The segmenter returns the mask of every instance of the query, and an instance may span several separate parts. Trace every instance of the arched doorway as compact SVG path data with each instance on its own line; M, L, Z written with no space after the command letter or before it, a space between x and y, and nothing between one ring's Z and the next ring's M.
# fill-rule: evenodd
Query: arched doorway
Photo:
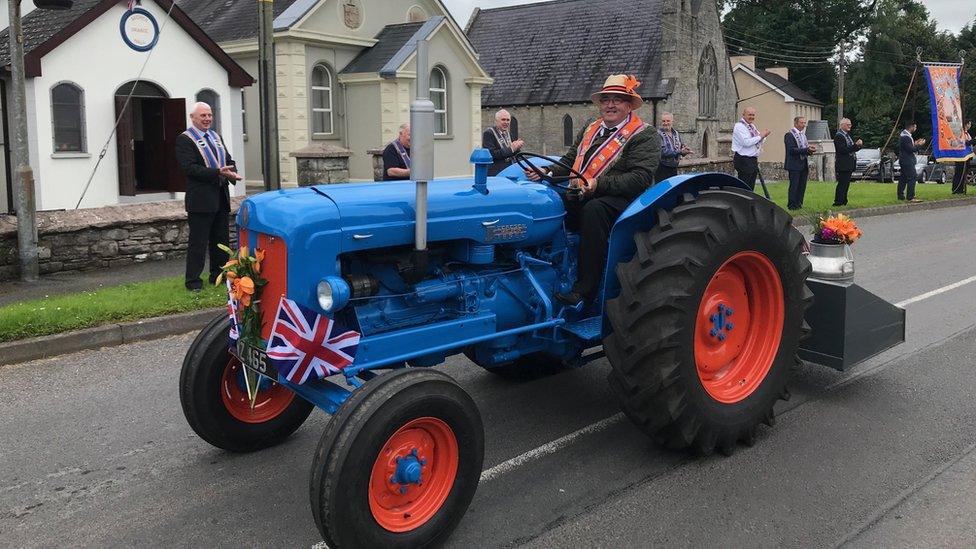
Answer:
M167 92L155 84L143 80L126 82L115 91L116 116L120 119L116 134L118 157L119 193L123 196L134 196L140 194L185 191L185 182L176 161L174 148L176 137L186 129L186 102L184 98L170 99Z

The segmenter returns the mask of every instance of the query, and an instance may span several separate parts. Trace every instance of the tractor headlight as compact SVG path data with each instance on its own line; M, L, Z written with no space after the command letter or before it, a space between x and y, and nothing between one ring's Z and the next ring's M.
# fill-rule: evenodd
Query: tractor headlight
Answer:
M350 296L350 289L348 284L342 278L329 276L323 279L318 283L317 290L317 296L319 305L325 312L330 313L340 309L348 303Z

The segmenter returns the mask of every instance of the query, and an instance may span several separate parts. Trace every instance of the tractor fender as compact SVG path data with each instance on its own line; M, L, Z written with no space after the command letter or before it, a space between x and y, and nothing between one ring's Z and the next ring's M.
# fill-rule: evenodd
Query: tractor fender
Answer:
M604 275L604 283L600 298L600 310L604 310L605 301L619 296L620 286L616 271L616 265L631 260L636 250L634 238L635 233L649 231L655 223L660 210L669 211L677 205L680 197L687 193L697 196L702 190L715 187L727 187L731 186L748 189L746 184L733 176L722 173L696 173L673 176L652 186L639 196L619 217L611 231ZM605 334L609 323L605 321L604 326Z

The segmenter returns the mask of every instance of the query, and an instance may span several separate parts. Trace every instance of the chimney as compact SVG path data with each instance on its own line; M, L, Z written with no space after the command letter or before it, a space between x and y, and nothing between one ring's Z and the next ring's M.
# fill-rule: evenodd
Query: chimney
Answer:
M739 64L741 64L745 66L751 70L755 70L755 56L747 55L740 56L730 56L730 63L733 68Z
M786 67L769 67L765 69L766 71L777 75L789 81L789 69Z

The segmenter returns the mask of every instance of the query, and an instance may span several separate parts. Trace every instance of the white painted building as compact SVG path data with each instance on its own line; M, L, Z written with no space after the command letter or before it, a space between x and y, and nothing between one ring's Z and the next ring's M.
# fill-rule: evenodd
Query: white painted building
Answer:
M241 89L255 80L176 6L171 9L171 0L144 0L139 7L149 13L133 31L147 30L154 18L161 31L138 85L134 83L150 53L134 49L124 42L120 23L127 10L124 0L76 0L72 9L65 11L34 10L30 0L23 3L27 82L27 110L31 165L34 171L37 210L74 209L79 202L82 208L133 202L182 199L185 181L174 158L173 141L188 125L188 112L198 99L215 104L215 124L243 173L246 165L242 123ZM0 212L13 210L8 130L11 126L7 106L11 106L8 31L0 32L0 66L9 66L1 81L4 137ZM106 151L86 193L84 189L107 141ZM7 27L7 0L0 0L1 23ZM133 96L125 109L125 99L134 85ZM244 186L239 184L234 192L244 194ZM118 129L113 135L113 125L120 118Z

